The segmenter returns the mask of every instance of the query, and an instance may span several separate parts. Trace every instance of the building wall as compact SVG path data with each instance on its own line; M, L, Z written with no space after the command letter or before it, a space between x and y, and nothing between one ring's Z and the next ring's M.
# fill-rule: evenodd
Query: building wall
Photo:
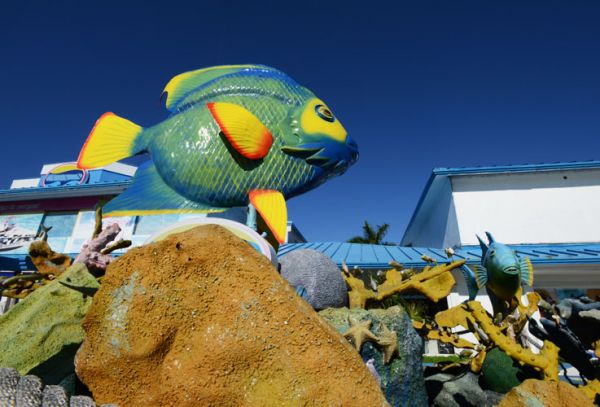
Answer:
M91 210L72 210L72 211L20 213L13 214L0 212L0 270L22 271L24 265L16 259L26 257L29 245L40 229L41 224L52 228L48 235L48 242L54 251L63 253L74 254L78 253L84 243L91 238L95 222L95 212ZM151 235L165 227L179 221L207 216L225 218L239 222L244 223L246 219L246 208L233 208L221 213L208 215L204 214L174 214L103 218L104 225L118 223L122 230L114 240L127 239L132 241L133 246L142 245ZM123 253L127 249L121 249L118 253Z
M600 241L600 170L588 170L540 172L536 173L459 176L452 177L453 200L455 208L461 245L477 244L476 234L482 235L484 231L491 231L497 240L507 244L550 243L576 243Z
M417 213L401 242L403 246L424 247L432 247L439 248L450 247L460 243L456 221L456 217L452 194L451 184L447 178L433 180L430 190L435 197L426 201Z

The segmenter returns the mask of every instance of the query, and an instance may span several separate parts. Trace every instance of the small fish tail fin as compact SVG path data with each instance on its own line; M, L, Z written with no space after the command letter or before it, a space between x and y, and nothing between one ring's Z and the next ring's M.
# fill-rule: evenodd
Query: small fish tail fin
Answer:
M461 267L461 271L465 279L469 296L469 300L471 301L475 299L479 289L474 272L465 264Z
M487 270L484 266L480 265L481 266L475 266L475 277L478 288L480 289L486 285L488 278L487 274Z
M529 286L532 287L533 285L534 276L534 272L532 264L529 258L525 257L520 260L521 276L521 280Z
M145 150L146 146L140 136L144 129L140 126L126 119L120 117L111 112L107 112L99 118L90 133L80 152L77 164L78 168L87 169L96 168L104 166L139 153Z

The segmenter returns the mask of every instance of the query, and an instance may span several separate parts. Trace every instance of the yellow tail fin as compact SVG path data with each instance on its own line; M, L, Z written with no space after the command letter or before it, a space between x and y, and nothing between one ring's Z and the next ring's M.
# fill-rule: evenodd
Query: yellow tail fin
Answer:
M101 167L131 156L137 153L134 149L135 141L139 134L143 131L142 127L130 121L120 117L111 112L107 112L98 119L81 150L77 163L78 168L88 169Z

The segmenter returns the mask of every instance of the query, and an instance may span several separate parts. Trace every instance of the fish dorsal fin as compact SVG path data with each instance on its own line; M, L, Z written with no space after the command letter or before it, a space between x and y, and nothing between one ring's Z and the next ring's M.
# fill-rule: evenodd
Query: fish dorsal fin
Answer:
M272 233L276 240L280 243L284 243L287 236L287 209L284 197L279 191L271 190L252 190L249 195L250 201L260 215L263 220Z
M247 69L256 68L260 66L254 65L246 64L248 65L227 65L211 67L187 72L178 75L172 78L167 84L164 89L161 98L167 93L166 102L166 108L172 112L176 110L180 102L185 95L208 82L224 75L235 73Z
M483 262L483 260L488 250L488 247L478 235L476 235L478 241L481 249L482 253L481 257Z
M526 284L531 287L533 286L534 274L532 263L528 257L525 257L520 260L521 278L522 282Z
M476 266L475 267L475 276L478 288L480 289L486 285L488 278L487 274L487 270L484 266L480 265Z
M208 103L207 106L222 132L236 151L246 158L251 159L260 159L266 156L272 144L273 140L272 134L260 120L249 111L243 107L236 104L221 102Z

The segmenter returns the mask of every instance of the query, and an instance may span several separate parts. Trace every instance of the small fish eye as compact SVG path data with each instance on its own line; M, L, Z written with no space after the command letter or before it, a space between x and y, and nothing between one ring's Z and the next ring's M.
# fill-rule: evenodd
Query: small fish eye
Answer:
M334 122L335 118L330 110L325 106L321 104L319 104L315 106L315 111L320 118L326 121L330 122Z

